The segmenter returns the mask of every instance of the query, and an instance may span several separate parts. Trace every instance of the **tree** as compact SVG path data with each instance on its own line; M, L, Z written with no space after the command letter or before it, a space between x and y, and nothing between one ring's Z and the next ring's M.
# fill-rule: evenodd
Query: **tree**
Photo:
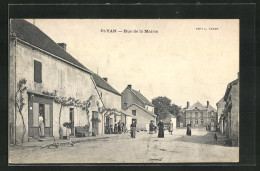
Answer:
M152 103L155 107L155 113L158 117L158 119L162 119L166 118L167 114L169 114L169 113L175 116L177 116L177 115L179 112L181 108L178 106L174 104L171 104L171 99L170 99L166 97L159 96L159 97L153 99L152 102Z
M16 98L15 99L15 104L21 117L23 125L23 131L22 140L22 144L24 141L24 137L26 132L26 128L23 115L22 112L24 105L25 105L24 100L23 94L24 92L27 88L25 85L27 81L26 79L21 79L17 84L17 90L15 94Z

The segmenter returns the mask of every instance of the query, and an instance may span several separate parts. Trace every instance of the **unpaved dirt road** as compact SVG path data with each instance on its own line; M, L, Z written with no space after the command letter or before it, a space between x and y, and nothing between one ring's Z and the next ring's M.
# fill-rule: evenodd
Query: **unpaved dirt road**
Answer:
M192 129L192 136L185 136L185 129L178 129L173 132L173 135L169 135L167 130L165 133L165 138L157 138L157 134L149 134L146 132L138 132L136 138L132 139L129 133L103 138L75 144L75 146L65 145L66 146L61 146L57 149L39 148L29 148L14 146L10 147L9 154L9 162L12 163L172 163L195 162L237 162L239 154L239 147L230 147L225 145L226 138L222 135L218 134L218 141L214 141L214 132L206 132L204 127L199 129Z

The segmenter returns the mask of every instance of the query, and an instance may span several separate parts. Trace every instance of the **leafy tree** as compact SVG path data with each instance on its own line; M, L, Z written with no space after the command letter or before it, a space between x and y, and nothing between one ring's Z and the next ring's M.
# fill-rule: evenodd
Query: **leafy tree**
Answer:
M177 115L179 112L181 108L180 107L176 105L171 103L171 99L170 99L166 97L159 96L159 97L153 99L152 102L152 103L155 107L155 113L158 117L158 119L162 119L166 118L169 113L175 116L177 116Z
M15 104L21 117L23 125L23 131L22 140L22 144L24 141L24 137L26 132L26 128L23 115L22 112L23 109L25 104L24 101L24 96L23 98L24 91L28 88L25 85L27 81L26 79L21 79L17 84L17 90L15 94L16 97Z

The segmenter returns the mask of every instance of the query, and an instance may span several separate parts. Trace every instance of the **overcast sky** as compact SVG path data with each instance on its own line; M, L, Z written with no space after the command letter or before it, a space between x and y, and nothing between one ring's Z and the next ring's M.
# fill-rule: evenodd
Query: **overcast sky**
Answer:
M79 19L75 20L59 19L36 19L34 24L38 27L57 43L62 42L67 43L67 51L89 69L103 77L107 77L110 84L121 93L129 83L133 89L140 90L142 94L150 100L155 97L160 96L166 96L171 99L174 104L184 107L188 101L192 104L199 100L204 106L208 100L212 106L216 109L216 104L224 95L228 83L236 79L239 71L239 20L166 20L162 19L148 20L127 20ZM117 31L130 30L157 30L159 33L125 33L121 32L113 33L103 33L100 29L117 29ZM195 28L205 28L208 30L198 30ZM209 30L209 28L218 28L218 30ZM27 20L33 23L32 19Z

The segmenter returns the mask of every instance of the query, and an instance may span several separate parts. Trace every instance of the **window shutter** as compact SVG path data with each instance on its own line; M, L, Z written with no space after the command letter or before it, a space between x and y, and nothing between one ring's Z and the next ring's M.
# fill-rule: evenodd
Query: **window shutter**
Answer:
M38 83L42 83L42 63L38 61L34 60L34 81Z

